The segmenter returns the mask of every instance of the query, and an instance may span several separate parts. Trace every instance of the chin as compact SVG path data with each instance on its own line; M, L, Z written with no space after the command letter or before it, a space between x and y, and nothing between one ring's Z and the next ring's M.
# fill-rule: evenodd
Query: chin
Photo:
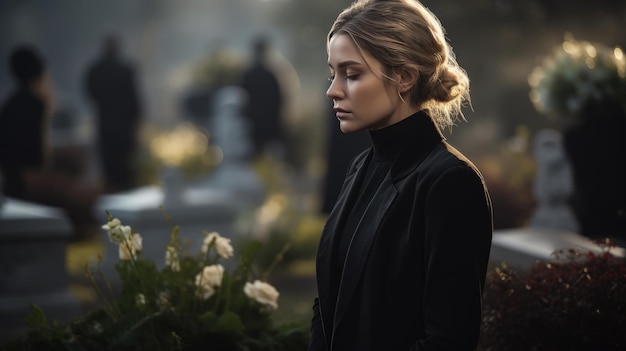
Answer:
M347 134L351 133L356 132L362 129L357 126L353 125L352 123L346 122L340 122L340 124L339 126L342 133Z

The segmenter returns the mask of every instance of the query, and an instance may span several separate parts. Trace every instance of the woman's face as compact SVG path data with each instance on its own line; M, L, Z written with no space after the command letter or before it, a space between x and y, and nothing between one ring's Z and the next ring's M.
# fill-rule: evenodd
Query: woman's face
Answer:
M326 94L333 102L333 106L340 124L340 128L344 133L348 133L366 129L371 130L379 129L395 123L408 116L404 105L395 89L393 84L386 84L381 63L367 52L361 53L349 35L339 34L331 38L328 48L328 60L331 76L331 83Z

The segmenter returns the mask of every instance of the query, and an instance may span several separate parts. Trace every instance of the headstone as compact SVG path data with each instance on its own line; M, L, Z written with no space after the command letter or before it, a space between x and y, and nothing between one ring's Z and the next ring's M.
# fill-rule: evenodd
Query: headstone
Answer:
M71 234L71 225L62 210L5 197L0 208L0 335L3 339L16 336L26 330L25 318L30 312L30 303L36 304L43 309L49 320L57 319L61 321L68 321L82 312L80 304L70 293L68 287L68 276L66 270L66 250Z
M498 230L494 231L492 241L490 257L490 261L494 264L498 265L503 262L512 267L526 269L530 268L537 260L541 260L545 262L556 260L555 252L559 250L567 250L572 249L577 250L584 254L591 252L598 255L602 250L601 247L597 245L587 237L562 229L540 228L524 227ZM626 250L622 247L616 247L609 250L614 256L623 258L626 257Z
M173 202L169 202L163 189L158 186L148 186L121 193L102 196L96 207L97 211L96 215L102 224L107 222L106 211L139 232L143 239L141 257L154 261L158 268L163 268L165 264L165 249L170 240L171 228L165 218L163 210L171 217L171 225L180 225L180 234L181 240L187 240L189 244L187 248L190 255L199 252L204 238L203 231L217 231L224 237L233 237L233 225L240 206L232 195L225 191L214 189L189 186L181 189ZM106 250L103 254L102 271L110 278L117 277L113 267L119 260L119 253L117 245L109 241L106 231L102 230L101 235ZM170 200L175 195L170 195Z
M534 186L534 195L537 202L537 207L530 221L530 226L536 228L544 228L561 229L579 233L579 225L573 212L568 202L573 193L574 188L573 173L562 143L562 136L557 130L545 129L538 132L535 138L533 150L537 168Z
M208 126L215 144L222 150L223 156L222 162L218 165L214 171L206 180L206 185L220 189L226 189L242 198L242 200L260 203L265 195L265 189L253 168L251 163L252 153L248 130L249 126L244 119L242 113L246 97L245 91L238 87L226 87L217 91L213 100L213 115Z
M209 130L213 143L221 148L223 155L222 161L206 178L193 182L187 182L176 167L170 167L163 170L161 174L162 186L147 186L120 193L101 196L96 208L96 214L102 224L106 223L106 211L139 232L143 239L142 257L153 260L161 269L165 263L165 249L170 240L171 229L165 219L161 206L172 219L172 225L179 225L181 230L181 238L189 240L188 252L192 254L199 252L204 238L203 231L217 231L223 236L233 238L235 221L240 212L248 210L258 205L264 197L264 189L249 162L250 144L246 136L246 127L240 113L246 94L238 87L227 87L217 91L215 97L214 113L210 119ZM103 271L114 274L113 268L119 257L117 245L109 242L107 233L102 229L102 237L106 244L107 251L103 256Z

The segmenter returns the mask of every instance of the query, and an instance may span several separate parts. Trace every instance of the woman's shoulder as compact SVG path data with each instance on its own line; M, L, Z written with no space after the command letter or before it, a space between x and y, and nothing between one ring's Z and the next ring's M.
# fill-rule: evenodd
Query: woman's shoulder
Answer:
M479 170L471 160L458 150L446 142L442 142L428 155L418 168L419 172L422 176L432 177L434 181L445 174L451 174L475 176L482 181L482 176Z

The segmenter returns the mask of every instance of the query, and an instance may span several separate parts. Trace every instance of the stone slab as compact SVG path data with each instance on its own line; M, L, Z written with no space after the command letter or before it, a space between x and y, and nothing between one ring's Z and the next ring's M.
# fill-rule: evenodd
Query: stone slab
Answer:
M490 261L495 264L499 264L504 261L510 266L514 266L525 269L529 268L538 260L549 261L557 258L552 254L557 250L577 249L583 252L592 252L597 253L601 252L601 248L590 239L579 234L565 230L522 227L524 228L517 228L498 230L494 231L492 242ZM617 247L609 251L617 257L624 257L626 254L626 250L621 247Z

